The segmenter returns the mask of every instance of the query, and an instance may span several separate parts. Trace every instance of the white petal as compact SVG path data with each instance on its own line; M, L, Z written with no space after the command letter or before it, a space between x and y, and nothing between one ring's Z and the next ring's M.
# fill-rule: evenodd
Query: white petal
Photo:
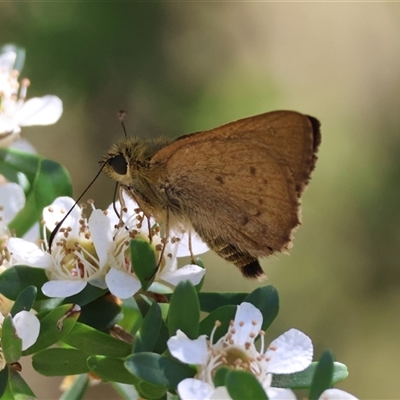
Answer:
M319 400L359 400L356 397L342 390L334 388L332 388L324 391L319 398Z
M235 333L232 334L232 340L238 345L243 346L247 343L253 343L255 339L258 335L263 321L262 312L253 305L251 303L243 302L238 307L236 312L233 326Z
M7 243L7 246L13 257L17 263L34 267L43 268L51 268L53 265L53 260L50 254L41 250L37 245L28 241L18 238L10 238Z
M14 68L14 65L17 57L17 53L12 50L8 50L1 54L0 55L0 72L4 73L8 75L11 73Z
M206 270L196 265L187 265L174 271L165 273L161 273L160 278L161 279L175 286L180 282L185 280L189 280L193 285L197 285L201 280L205 274Z
M214 388L209 384L200 380L192 378L186 378L179 383L177 389L180 399L185 400L204 400L209 399L213 392L214 392Z
M180 257L191 256L189 249L189 236L187 232L181 234L177 233L173 233L172 236L177 235L180 239L176 257ZM198 255L209 251L208 247L197 234L192 231L191 234L191 243L192 251L193 255Z
M60 222L64 218L66 214L73 206L76 202L71 198L66 196L55 198L52 204L47 207L43 208L43 218L46 226L49 231L53 231L59 221ZM71 236L77 236L79 233L79 220L83 217L81 216L82 210L77 204L73 209L64 223L64 227L69 227L73 229L70 233Z
M15 183L10 182L0 186L0 205L3 209L0 213L5 224L8 225L18 213L22 210L25 205L25 196L23 188L19 185Z
M17 112L14 117L16 122L19 126L42 125L47 125L55 123L60 117L63 110L62 101L57 96L47 95L40 98L32 98L26 101L23 105Z
M269 373L287 374L301 371L308 367L312 361L313 351L313 347L311 339L307 335L296 329L290 329L272 342L265 353L267 359L269 359L267 368Z
M225 386L221 386L217 388L216 388L212 394L209 398L209 400L231 400L231 398Z
M43 285L41 289L44 294L49 297L54 297L63 298L71 296L76 294L82 291L86 287L87 283L86 281L80 280L69 281L65 280L54 280L47 282Z
M0 140L0 147L6 147L10 146L11 143L19 137L18 133L22 130L19 127L13 119L3 114L0 114L0 135L2 134L3 136ZM6 135L4 134L9 133L11 134Z
M87 282L93 286L103 289L107 289L107 285L105 281L105 277L99 277L92 279Z
M207 359L208 352L206 339L206 335L200 335L197 339L193 340L189 339L186 334L179 329L174 337L173 335L167 342L168 347L171 354L176 358L182 362L189 364L203 365L206 363Z
M23 239L30 242L35 243L37 243L40 238L40 225L37 221L23 236Z
M27 311L21 311L14 316L13 321L18 337L22 339L22 350L25 350L31 346L35 343L38 337L40 329L40 323L37 317L33 314Z
M131 297L140 289L141 285L139 280L132 275L120 270L113 268L107 273L105 280L108 288L112 294L122 299L125 299Z
M97 209L92 212L88 223L91 236L94 245L100 262L100 266L104 266L106 263L108 250L112 243L112 235L111 230L110 221L101 209Z
M10 148L13 148L22 151L27 152L25 153L37 154L37 152L35 148L30 142L25 139L19 139L15 141L10 145Z
M268 388L267 391L267 395L269 400L297 400L297 399L293 391L289 389L272 388Z

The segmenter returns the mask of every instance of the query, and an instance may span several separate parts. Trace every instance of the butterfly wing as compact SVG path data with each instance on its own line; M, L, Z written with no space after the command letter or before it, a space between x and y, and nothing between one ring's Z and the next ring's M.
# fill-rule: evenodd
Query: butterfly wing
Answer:
M266 256L275 251L281 251L288 248L291 242L291 232L299 223L299 196L307 182L315 163L315 152L319 138L309 117L297 113L287 112L274 112L237 121L212 130L182 137L172 144L159 151L151 160L152 166L163 165L163 170L159 182L174 207L172 211L180 218L188 219L201 237L213 247L216 241L222 246L232 245L238 250L247 252L254 257Z

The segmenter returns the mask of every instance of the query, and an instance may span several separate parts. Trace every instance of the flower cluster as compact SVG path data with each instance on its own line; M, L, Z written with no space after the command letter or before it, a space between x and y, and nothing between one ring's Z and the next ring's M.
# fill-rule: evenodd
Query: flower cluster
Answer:
M26 78L19 81L20 70L22 66L17 66L18 56L24 50L12 45L7 45L0 49L0 147L7 147L12 143L19 139L19 134L21 130L20 126L41 125L46 125L55 123L60 117L62 113L62 102L57 96L49 95L39 98L37 97L26 100L27 94L27 90L31 82ZM23 150L27 148L27 146L22 145Z
M272 341L266 350L264 344L265 332L261 330L263 319L260 310L250 303L244 302L237 307L235 318L231 323L228 332L213 344L213 337L220 324L217 323L208 340L205 334L194 340L189 339L182 331L177 331L176 335L171 337L167 342L170 353L181 362L196 365L197 371L195 378L188 378L181 381L178 386L179 397L184 400L231 399L225 386L215 387L213 380L217 370L222 367L227 367L234 370L248 371L257 378L269 399L295 400L296 396L291 390L271 387L273 374L289 374L305 370L311 364L313 353L313 346L310 338L303 333L296 329L291 329ZM321 395L320 400L337 399L357 400L354 396L337 389L329 389ZM259 337L261 341L261 349L257 350L255 340Z
M195 285L199 283L204 275L205 270L197 265L187 265L178 269L177 264L177 256L189 255L179 250L180 244L186 240L184 236L177 237L173 234L165 244L154 221L150 219L149 224L143 222L145 217L132 200L126 197L124 201L127 208L120 219L111 205L105 212L94 207L93 203L90 217L86 218L85 209L74 205L73 199L65 196L57 199L43 211L43 223L48 230L53 231L68 211L72 210L55 235L51 245L45 240L40 247L35 244L19 238L10 238L6 244L15 264L21 264L45 269L49 280L42 287L43 293L50 297L67 297L79 293L89 284L103 289L108 288L111 293L122 299L131 297L140 289L141 284L135 272L136 265L131 265L130 248L130 240L135 238L150 241L159 260L156 275L157 280L174 286L182 280L189 280ZM194 240L191 246L195 255L208 250L201 241ZM148 225L154 227L149 233ZM157 289L155 285L150 290Z

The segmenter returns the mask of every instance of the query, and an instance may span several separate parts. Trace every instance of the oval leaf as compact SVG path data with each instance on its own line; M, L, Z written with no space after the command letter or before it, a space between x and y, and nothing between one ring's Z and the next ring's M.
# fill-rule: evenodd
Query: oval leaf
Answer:
M196 290L190 281L181 281L176 287L171 299L167 320L170 336L175 335L178 329L182 330L189 338L194 339L198 337L199 329L200 309L198 297Z
M35 268L27 266L14 266L7 269L2 273L0 275L0 293L11 300L16 300L21 292L29 286L34 286L38 289L37 296L37 300L48 299L40 290L44 283L48 281L47 277L44 270L40 268Z
M22 311L29 311L32 307L35 301L37 293L37 288L34 286L28 286L19 294L11 310L11 315L14 316L19 312Z
M85 352L76 349L68 348L50 348L37 353L32 358L32 367L38 372L46 376L60 376L80 374L90 371L86 361L88 356Z
M129 384L135 384L139 382L139 379L133 375L126 369L124 364L125 360L121 358L110 357L95 355L88 357L87 364L91 371L104 380L107 381L117 382Z
M84 352L89 355L95 354L113 357L125 357L131 353L131 345L120 340L114 338L109 335L83 324L77 322L72 329L62 340L63 342Z
M142 290L145 291L148 289L153 281L158 268L155 252L153 247L148 241L141 239L133 239L130 243L131 260L131 264L134 271L140 282L141 282Z
M310 390L309 400L318 400L321 395L325 390L330 388L332 384L333 373L334 369L334 362L333 355L329 351L325 351L321 357L317 365L313 378Z
M34 354L39 351L47 348L61 340L64 336L70 332L79 316L79 312L74 311L74 305L70 304L66 304L56 308L44 316L38 315L40 322L40 328L39 337L33 345L23 352L24 355Z
M233 400L253 399L262 400L268 400L266 393L257 379L252 373L245 371L238 371L229 371L226 375L225 380L227 389L229 394Z
M172 359L152 353L146 353L144 352L130 355L125 362L125 367L134 375L144 381L154 385L171 389L175 389L180 381L186 378L192 377L195 375L196 371L187 365Z

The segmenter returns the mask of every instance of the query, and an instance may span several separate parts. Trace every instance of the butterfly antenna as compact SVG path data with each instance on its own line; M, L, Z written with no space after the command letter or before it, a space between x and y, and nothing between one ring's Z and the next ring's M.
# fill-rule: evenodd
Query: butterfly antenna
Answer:
M127 139L127 133L126 128L124 123L124 119L128 113L126 111L122 110L120 110L118 114L118 119L120 120L124 133L125 139Z
M119 220L122 220L122 218L118 210L117 211L116 202L117 194L119 190L119 184L117 181L115 188L113 198L113 209L117 216Z
M97 173L94 178L83 192L79 197L74 204L69 210L65 216L62 219L56 226L51 233L49 239L49 243L48 248L50 253L51 253L51 249L55 236L68 216L69 216L75 207L83 197L96 180L100 174L107 163L108 162L105 162Z

